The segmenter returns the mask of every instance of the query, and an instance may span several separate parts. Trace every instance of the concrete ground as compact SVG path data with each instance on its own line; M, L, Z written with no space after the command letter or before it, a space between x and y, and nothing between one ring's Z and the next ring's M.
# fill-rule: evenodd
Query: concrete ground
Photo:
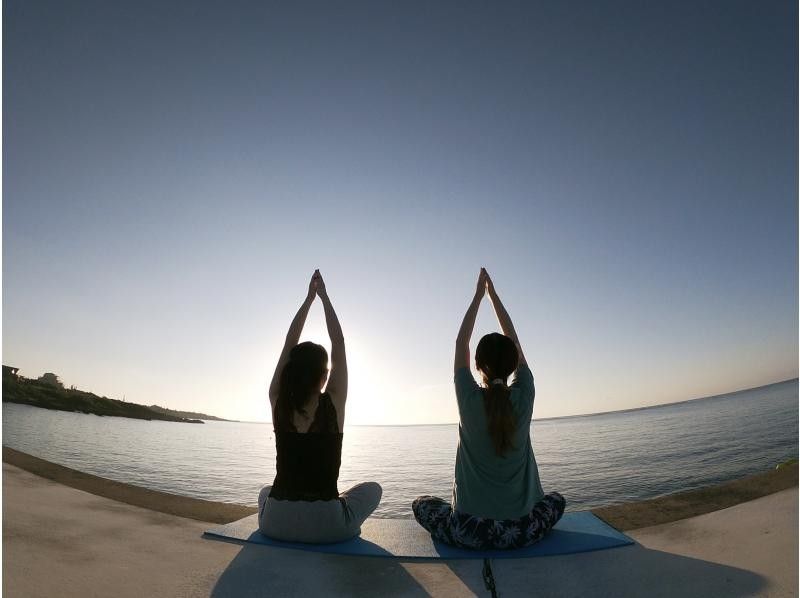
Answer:
M147 510L63 486L3 463L3 594L8 597L68 596L214 596L396 596L486 596L479 561L402 562L380 558L337 556L207 540L200 536L210 524ZM796 487L725 509L680 521L628 532L638 545L575 555L493 561L494 574L500 596L727 596L798 596L798 491Z

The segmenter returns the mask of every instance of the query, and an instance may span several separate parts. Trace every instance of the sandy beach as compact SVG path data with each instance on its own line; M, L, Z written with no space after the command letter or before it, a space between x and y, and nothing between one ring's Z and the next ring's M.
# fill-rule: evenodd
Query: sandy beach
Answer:
M242 545L201 538L209 523L235 519L253 509L166 496L90 476L4 449L3 480L3 591L6 596L309 596L324 595L485 596L479 562L449 561L408 563L387 559L301 553L264 546ZM494 562L494 571L500 592L506 596L529 595L535 586L537 596L713 596L797 596L798 522L797 465L735 482L727 485L596 511L635 538L637 545L591 553ZM719 507L723 495L739 504ZM150 509L128 503L149 501ZM692 511L704 513L686 517L674 517ZM650 518L654 525L635 525ZM117 494L115 500L99 494ZM72 475L71 485L61 483Z

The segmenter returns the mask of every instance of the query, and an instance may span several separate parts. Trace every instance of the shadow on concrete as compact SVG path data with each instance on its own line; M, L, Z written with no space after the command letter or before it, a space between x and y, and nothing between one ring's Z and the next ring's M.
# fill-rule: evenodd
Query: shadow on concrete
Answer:
M239 598L251 596L301 596L305 598L320 596L418 596L422 597L430 595L406 570L400 562L391 558L346 556L278 548L262 545L244 544L241 550L220 576L211 593L212 598Z
M362 596L366 595L397 596L488 596L481 576L482 562L473 560L436 560L411 562L377 557L354 557L288 550L265 546L246 544L220 576L211 594L215 598L258 596ZM646 548L638 545L580 554L547 557L493 560L492 565L498 591L504 597L533 595L539 597L600 596L696 597L723 596L734 598L758 594L766 585L766 580L758 574L732 567Z
M766 579L758 574L745 570L698 559L646 548L639 544L629 546L580 554L528 559L493 560L492 567L498 591L503 596L571 597L576 596L707 598L714 596L733 598L757 595L766 585ZM473 593L479 596L487 595L479 569L452 560L449 565L452 570Z
M297 542L286 542L272 539L263 535L257 529L247 534L247 530L231 537L226 535L218 535L212 531L207 531L203 534L203 538L213 540L239 544L243 542L250 544L255 544L289 550L297 550L329 554L340 554L359 556L379 556L392 558L394 556L381 546L362 537L358 536L342 542L327 544L309 544ZM245 526L248 531L250 526Z

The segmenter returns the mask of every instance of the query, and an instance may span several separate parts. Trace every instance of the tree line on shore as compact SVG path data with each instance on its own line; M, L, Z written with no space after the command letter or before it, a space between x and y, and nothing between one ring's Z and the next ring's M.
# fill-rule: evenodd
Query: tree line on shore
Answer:
M147 420L155 420L188 423L204 423L203 419L222 420L206 414L172 410L155 405L148 406L104 397L72 387L65 388L55 373L47 373L37 379L27 378L17 374L17 369L4 365L2 379L2 402L20 403L48 409L91 414L102 416L113 416Z

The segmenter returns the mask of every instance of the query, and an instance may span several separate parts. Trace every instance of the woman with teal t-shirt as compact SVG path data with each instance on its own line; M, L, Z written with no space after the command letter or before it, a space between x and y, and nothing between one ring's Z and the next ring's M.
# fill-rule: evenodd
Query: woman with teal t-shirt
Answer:
M556 492L544 495L530 439L530 426L535 392L532 373L529 369L510 318L498 296L487 272L481 269L474 298L464 317L456 342L454 377L460 420L452 504L437 497L421 496L414 501L412 507L416 520L438 541L461 547L485 550L523 547L538 542L558 521L564 513L565 499ZM469 344L479 306L486 293L489 297L504 334L492 333L483 337L478 344L475 357L476 366L483 379L482 387L476 383L469 369ZM508 386L507 379L516 371L514 382Z

